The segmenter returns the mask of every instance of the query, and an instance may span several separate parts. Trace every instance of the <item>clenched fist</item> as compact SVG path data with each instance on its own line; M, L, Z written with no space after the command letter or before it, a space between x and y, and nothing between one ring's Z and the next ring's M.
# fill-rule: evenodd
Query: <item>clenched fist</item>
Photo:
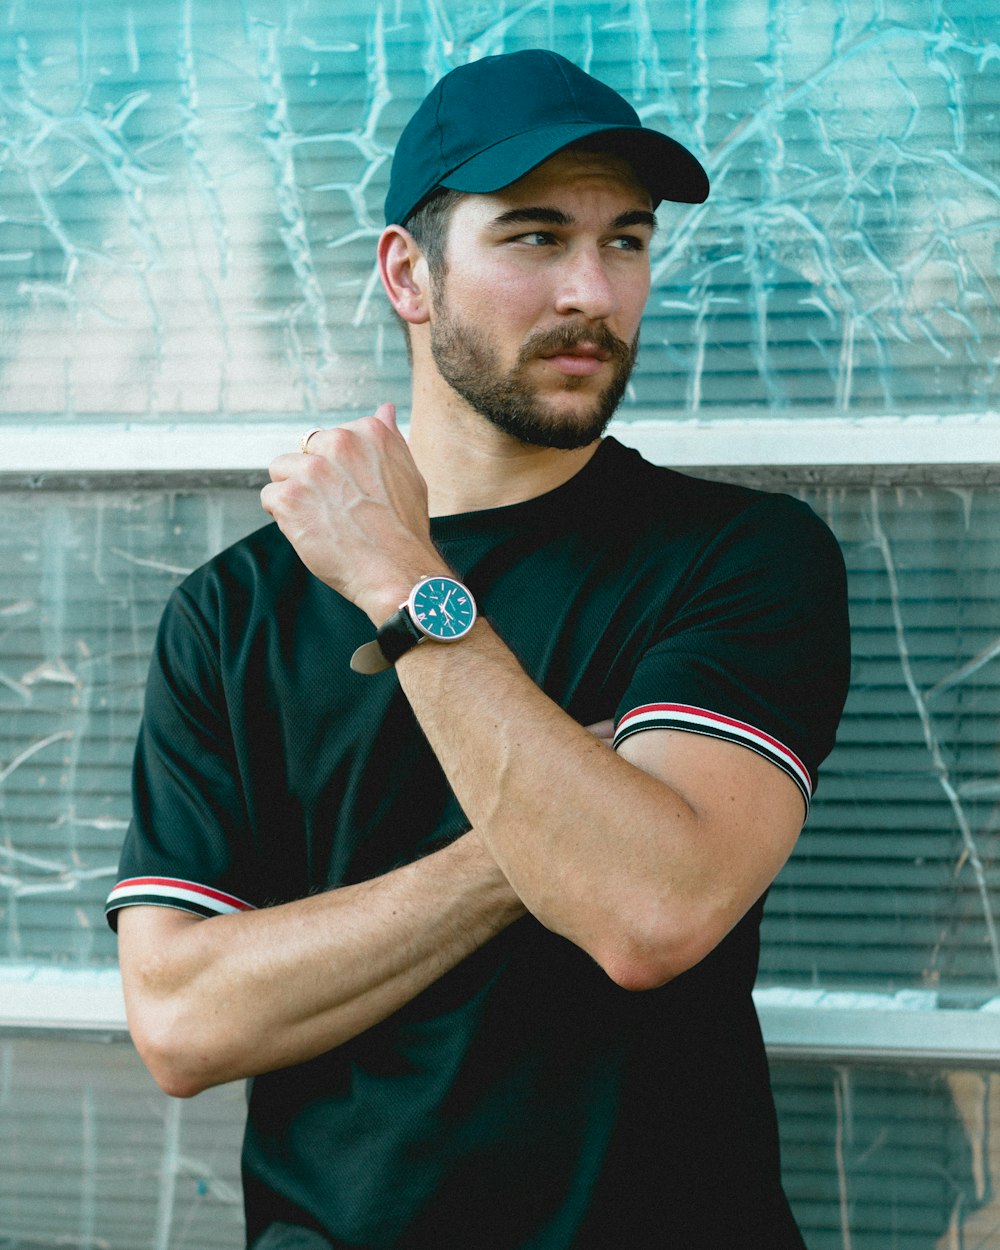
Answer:
M271 481L261 492L262 507L273 517L308 569L316 576L364 610L377 625L393 612L419 577L447 568L430 539L426 485L396 424L394 405L384 404L371 416L337 427L317 431L308 438L308 454L295 453L279 456L270 466Z

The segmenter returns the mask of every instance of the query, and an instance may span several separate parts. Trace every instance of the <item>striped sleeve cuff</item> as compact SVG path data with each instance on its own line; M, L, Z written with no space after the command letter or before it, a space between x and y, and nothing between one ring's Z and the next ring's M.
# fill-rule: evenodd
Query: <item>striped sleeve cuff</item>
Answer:
M207 917L255 910L253 905L222 891L196 883L178 879L162 877L138 877L122 880L112 889L105 906L106 917L125 906L146 905L176 908Z
M771 735L746 723L703 708L673 703L654 703L640 706L623 715L616 726L613 743L615 749L632 734L650 729L671 729L697 733L732 742L749 748L781 768L798 785L808 812L813 790L812 781L808 770L796 754Z

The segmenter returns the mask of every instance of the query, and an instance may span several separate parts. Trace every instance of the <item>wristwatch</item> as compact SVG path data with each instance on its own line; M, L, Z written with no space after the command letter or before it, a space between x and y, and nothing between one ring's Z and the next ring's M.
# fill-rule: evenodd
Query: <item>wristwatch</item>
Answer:
M377 630L376 639L357 648L351 657L350 666L357 673L372 674L389 669L399 658L413 647L428 640L439 642L455 642L465 637L473 627L477 614L475 601L468 587L449 575L432 575L421 578L412 589L407 599Z

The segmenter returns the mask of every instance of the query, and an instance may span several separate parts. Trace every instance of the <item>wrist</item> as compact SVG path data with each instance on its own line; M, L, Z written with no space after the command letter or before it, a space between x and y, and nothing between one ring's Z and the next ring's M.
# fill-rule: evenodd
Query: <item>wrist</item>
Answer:
M377 629L383 624L406 602L411 588L423 574L417 574L411 578L391 581L374 591L361 606Z
M417 556L394 567L377 586L373 587L356 600L357 604L368 616L377 629L406 602L414 586L423 578L435 574L448 572L448 566L439 553L433 550L424 556Z

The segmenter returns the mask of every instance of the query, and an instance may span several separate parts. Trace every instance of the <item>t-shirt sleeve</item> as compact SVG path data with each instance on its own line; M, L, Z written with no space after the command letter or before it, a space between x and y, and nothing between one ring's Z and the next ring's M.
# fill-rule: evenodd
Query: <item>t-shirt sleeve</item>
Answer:
M671 729L708 735L750 748L783 770L798 785L807 808L816 787L818 766L832 748L849 681L850 653L845 570L842 555L832 533L806 505L785 495L764 495L725 525L706 546L674 594L638 664L616 715L615 748L633 734L652 729Z
M106 903L106 917L114 929L119 908L145 904L175 908L206 916L250 910L256 906L246 807L232 740L217 656L209 627L182 587L173 593L161 619L149 672L143 714L134 758L132 786L133 810L119 865L118 880Z

